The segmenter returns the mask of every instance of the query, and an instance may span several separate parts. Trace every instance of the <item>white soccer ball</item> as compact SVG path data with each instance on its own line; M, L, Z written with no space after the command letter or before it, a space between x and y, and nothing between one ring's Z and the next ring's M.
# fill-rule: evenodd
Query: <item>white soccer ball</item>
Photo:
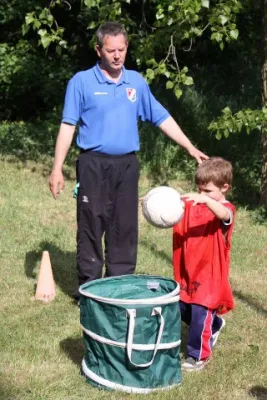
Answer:
M183 217L184 211L184 204L180 197L180 194L174 189L170 187L166 186L159 186L149 191L143 199L142 206L142 211L144 216L148 222L157 227L162 228L168 228L172 227Z

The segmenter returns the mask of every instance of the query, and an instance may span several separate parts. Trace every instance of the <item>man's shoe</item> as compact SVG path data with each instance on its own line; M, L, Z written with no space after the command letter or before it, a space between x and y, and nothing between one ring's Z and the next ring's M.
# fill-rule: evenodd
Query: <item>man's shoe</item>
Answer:
M219 330L215 332L212 336L212 347L214 347L217 341L222 329L223 329L226 324L225 320L222 318L221 317L222 323L222 324Z
M182 364L182 370L188 371L191 372L198 371L204 368L210 360L209 358L205 360L198 360L192 357L188 357Z

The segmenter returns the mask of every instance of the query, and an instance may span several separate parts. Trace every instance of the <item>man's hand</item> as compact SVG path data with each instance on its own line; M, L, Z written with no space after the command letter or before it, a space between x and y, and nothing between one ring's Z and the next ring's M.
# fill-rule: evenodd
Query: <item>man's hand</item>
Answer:
M62 172L64 161L65 159L72 141L75 130L75 126L63 123L61 123L57 139L55 151L55 157L51 174L49 180L49 186L55 200L58 196L64 189L64 178Z
M64 185L64 178L61 170L52 170L52 172L49 179L49 183L50 191L52 192L54 199L57 199L58 195L64 190L65 183Z
M179 126L171 116L164 121L164 122L159 125L159 127L162 131L165 134L179 145L183 147L191 156L197 160L198 164L200 164L205 160L209 158L209 157L196 148L187 137L183 132Z
M209 157L195 147L193 145L188 151L190 155L194 158L195 158L199 165L200 164L203 162L203 161L208 159Z

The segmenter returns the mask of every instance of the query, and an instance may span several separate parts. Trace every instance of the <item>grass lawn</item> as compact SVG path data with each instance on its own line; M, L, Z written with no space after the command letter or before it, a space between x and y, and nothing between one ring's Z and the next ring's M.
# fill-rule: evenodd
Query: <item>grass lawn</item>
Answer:
M1 318L0 341L1 345L0 378L0 400L50 400L111 399L118 400L126 398L141 399L144 395L129 395L118 392L101 391L90 386L80 374L80 365L84 352L83 341L79 324L79 309L70 296L76 283L75 259L76 207L72 194L75 183L71 173L64 192L57 201L52 200L47 183L47 169L42 165L28 163L27 165L1 158L0 163L0 212L1 233L0 256L0 300ZM252 223L250 212L244 209L238 209L232 249L231 281L236 301L236 309L226 316L226 327L220 337L212 359L206 370L191 374L184 374L182 386L167 392L159 392L147 395L145 399L214 400L228 400L267 399L267 227ZM153 228L140 216L140 234L137 272L161 275L172 277L172 231ZM36 279L43 249L49 251L56 285L57 294L54 301L46 305L32 300L35 290ZM140 179L140 194L144 194L151 186L145 178ZM185 183L173 181L172 185L186 187Z

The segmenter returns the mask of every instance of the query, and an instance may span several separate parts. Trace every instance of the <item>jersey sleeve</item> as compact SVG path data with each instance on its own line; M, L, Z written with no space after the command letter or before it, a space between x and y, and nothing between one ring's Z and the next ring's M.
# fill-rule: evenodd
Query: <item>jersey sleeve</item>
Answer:
M143 84L143 88L141 98L138 107L138 117L143 121L148 121L157 127L163 122L170 116L169 112L157 101L151 92L148 84L144 80Z
M228 202L223 205L229 210L229 211L231 215L231 220L228 222L222 224L223 229L222 230L225 242L225 245L227 249L230 249L231 247L231 242L234 226L234 222L236 211L235 206L229 202Z
M235 208L231 203L227 202L229 203L225 203L224 205L227 209L229 212L229 220L227 221L222 221L223 225L226 227L227 227L233 224L235 211Z
M62 122L67 123L72 125L76 125L79 121L82 113L83 105L82 88L80 79L77 73L68 83L66 91L63 111Z

